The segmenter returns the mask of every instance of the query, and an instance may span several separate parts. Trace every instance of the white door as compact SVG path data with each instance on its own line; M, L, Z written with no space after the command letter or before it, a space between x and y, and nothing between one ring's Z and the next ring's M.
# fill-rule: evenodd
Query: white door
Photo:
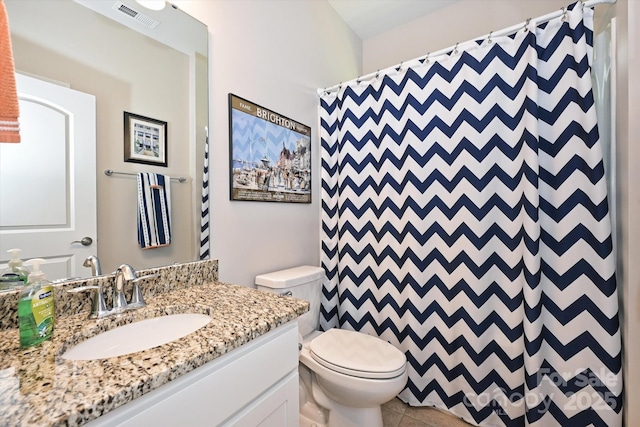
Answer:
M94 96L27 76L16 74L20 113L21 144L0 144L0 265L5 266L9 256L7 250L17 248L22 250L21 258L25 261L32 258L44 258L48 262L41 267L50 280L69 277L85 277L92 272L81 266L88 255L97 255L96 234L96 119ZM92 243L84 245L80 243L84 237L91 239Z

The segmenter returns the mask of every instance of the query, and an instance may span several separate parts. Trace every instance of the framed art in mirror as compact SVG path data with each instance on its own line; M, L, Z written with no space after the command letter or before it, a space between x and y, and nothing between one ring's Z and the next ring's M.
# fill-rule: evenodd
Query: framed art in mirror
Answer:
M130 162L139 163L167 167L167 122L142 116L124 111L124 162Z

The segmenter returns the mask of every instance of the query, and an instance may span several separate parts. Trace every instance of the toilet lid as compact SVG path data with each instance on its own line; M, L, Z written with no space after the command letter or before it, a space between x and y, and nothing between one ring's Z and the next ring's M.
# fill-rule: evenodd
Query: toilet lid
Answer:
M392 345L376 337L361 333L348 330L334 328L329 330L312 340L309 344L310 353L313 359L322 365L337 372L362 378L379 379L393 378L402 374L406 368L406 358L404 354Z

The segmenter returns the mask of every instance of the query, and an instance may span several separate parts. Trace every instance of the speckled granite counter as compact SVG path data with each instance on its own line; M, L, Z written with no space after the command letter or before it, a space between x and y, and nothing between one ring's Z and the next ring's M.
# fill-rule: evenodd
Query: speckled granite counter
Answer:
M119 318L114 317L98 320L87 320L88 312L56 318L54 339L29 349L20 349L17 329L0 329L0 426L79 426L108 412L186 373L299 316L308 310L308 303L301 300L261 292L251 288L216 282L171 291L149 299L147 307L125 313ZM63 359L59 356L73 345L102 331L136 321L157 316L187 312L207 314L213 319L208 325L185 337L152 349L113 358L91 361L72 361Z
M146 281L145 285L141 287L144 299L148 300L158 295L176 290L199 285L203 283L218 281L218 261L214 259L152 268L137 271L138 276L157 274L156 278ZM54 285L55 313L55 318L82 313L90 313L92 299L86 294L76 294L65 292L72 288L91 285L98 285L102 287L105 300L108 306L112 306L112 298L114 282L114 274L109 274L101 276L74 280ZM18 328L17 307L20 293L16 291L0 292L0 330ZM130 293L130 286L125 290Z

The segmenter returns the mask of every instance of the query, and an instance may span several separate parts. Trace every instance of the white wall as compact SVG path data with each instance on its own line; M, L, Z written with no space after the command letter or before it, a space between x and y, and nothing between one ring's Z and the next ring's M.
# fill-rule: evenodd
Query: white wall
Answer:
M354 78L361 70L361 43L326 1L260 0L178 1L176 5L209 26L210 101L211 257L219 260L219 276L221 281L251 286L257 274L303 264L319 265L320 250L319 141L316 89ZM312 127L313 184L311 204L301 204L229 201L229 170L228 93L232 93L295 120Z
M535 18L560 9L571 3L567 0L460 0L450 6L437 10L433 13L363 41L363 74L367 74L416 58L424 56L428 53L451 47L458 43L462 43L495 31L510 27L524 21L528 18Z

